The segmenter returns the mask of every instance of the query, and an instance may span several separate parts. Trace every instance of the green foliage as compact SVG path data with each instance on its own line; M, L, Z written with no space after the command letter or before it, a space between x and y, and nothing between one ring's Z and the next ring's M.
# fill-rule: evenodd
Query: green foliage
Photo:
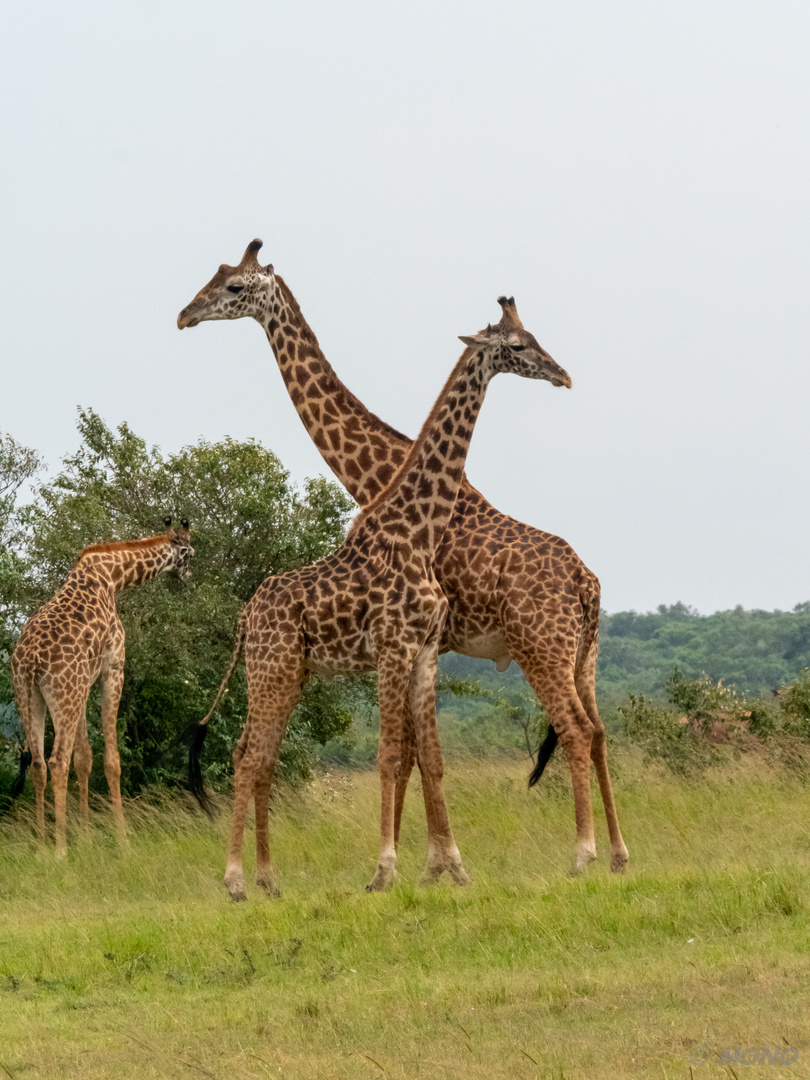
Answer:
M661 698L666 694L666 679L675 665L692 680L705 673L713 683L721 679L736 686L745 694L762 694L795 678L802 668L810 666L810 604L797 604L792 612L747 611L740 607L704 617L682 604L659 608L653 613L624 612L601 616L598 691L602 699L617 699L630 691Z
M675 666L693 681L705 673L711 682L733 683L745 697L770 696L775 688L795 681L802 669L810 667L810 603L797 604L792 612L745 611L741 608L705 616L680 603L645 614L631 612L601 613L597 693L601 712L610 731L622 727L616 708L632 692L660 705L667 700L667 680ZM516 694L526 681L515 663L504 673L497 673L492 662L449 654L439 659L441 672L456 679L479 679L484 688L502 696ZM464 713L479 711L479 704L472 698L455 706ZM761 721L773 720L772 712ZM752 715L752 730L757 726Z
M675 772L686 774L703 769L719 760L717 753L708 740L727 741L745 731L764 740L786 735L810 740L810 679L805 678L780 693L781 710L769 702L759 699L748 700L733 687L724 684L722 680L714 682L705 675L690 681L676 668L666 681L668 702L677 708L677 713L650 703L642 696L629 695L630 704L619 707L626 737L643 747L647 757L661 759ZM799 766L804 767L803 755L793 753Z
M237 619L241 608L268 574L278 573L322 558L341 543L353 504L338 486L321 478L307 481L302 492L295 489L277 457L255 441L200 442L171 455L149 446L124 423L112 431L94 411L80 411L78 425L81 440L78 451L64 459L61 473L38 488L36 501L19 513L25 540L20 549L25 581L23 608L29 614L50 597L73 566L78 552L89 543L160 532L164 515L190 518L195 552L189 584L168 575L120 595L119 612L127 634L125 684L119 712L119 737L125 786L131 791L154 779L173 783L184 768L185 747L178 741L183 731L207 712L231 656ZM343 680L328 687L313 678L291 723L281 765L290 777L305 774L311 745L338 736L347 728L357 701L368 699L368 681ZM231 770L230 754L244 721L247 705L244 675L237 669L206 742L205 760L208 776L213 780ZM92 695L89 714L94 752L101 752L97 695ZM103 783L103 770L94 770L95 781Z
M806 668L800 674L797 680L792 684L782 689L779 694L779 704L784 716L784 723L786 730L806 741L810 741L810 668Z
M704 769L717 761L718 757L714 748L704 741L688 723L682 723L679 717L671 711L651 704L643 695L637 696L630 694L629 705L620 706L619 711L624 723L624 734L632 742L642 747L648 760L660 760L674 773L683 776L689 776Z
M18 502L19 490L35 476L41 466L41 461L34 451L21 445L9 435L0 434L0 787L4 787L3 778L7 779L16 768L16 758L22 739L22 725L14 703L8 661L22 617L26 587L25 563L22 554L25 534Z
M17 502L20 489L35 476L41 466L41 461L34 451L23 446L10 436L0 434L0 650L8 649L14 638L14 629L19 622L25 589L25 569L21 551L24 540L24 528ZM0 703L7 702L5 686L0 675Z

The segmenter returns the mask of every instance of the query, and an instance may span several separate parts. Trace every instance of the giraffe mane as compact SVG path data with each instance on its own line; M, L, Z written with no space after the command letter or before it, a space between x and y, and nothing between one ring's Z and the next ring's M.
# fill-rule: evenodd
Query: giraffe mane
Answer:
M451 391L459 371L468 360L472 352L472 348L468 346L461 355L436 399L428 416L423 424L418 436L413 442L405 459L387 486L361 512L355 520L357 524L368 515L378 510L391 497L419 457L423 446L437 418L439 413Z
M79 554L77 562L81 560L85 555L96 553L102 553L132 550L133 551L157 547L170 541L164 533L155 536L133 540L102 543L91 545L84 548Z

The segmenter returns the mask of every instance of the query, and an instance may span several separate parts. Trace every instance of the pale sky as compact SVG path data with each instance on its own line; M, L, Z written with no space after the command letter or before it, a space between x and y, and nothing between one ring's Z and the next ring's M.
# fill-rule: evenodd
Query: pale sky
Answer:
M177 331L175 316L223 261L236 262L254 235L293 290L334 368L369 407L406 433L415 435L462 347L456 338L499 318L498 294L515 294L523 322L573 378L572 391L500 376L489 390L468 463L468 476L501 510L565 537L600 578L609 611L683 601L705 612L736 606L785 609L810 598L807 495L810 310L810 6L806 2L569 0L549 2L365 2L73 2L7 6L0 49L3 322L0 428L41 452L52 468L76 446L75 407L88 406L170 451L195 440L255 436L277 453L296 479L326 471L286 395L263 331L249 319Z

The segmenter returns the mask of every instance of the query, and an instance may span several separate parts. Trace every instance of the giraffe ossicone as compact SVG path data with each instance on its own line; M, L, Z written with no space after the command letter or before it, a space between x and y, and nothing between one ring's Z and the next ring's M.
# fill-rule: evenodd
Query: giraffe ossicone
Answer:
M571 770L577 836L576 863L585 866L581 851L595 849L589 778L591 762L597 774L609 833L612 870L623 871L629 858L619 825L608 767L605 727L597 708L595 687L600 601L600 582L563 539L513 519L497 509L463 477L454 512L435 557L435 572L450 605L440 649L492 660L505 667L511 659L518 663L550 718L549 732L532 776L535 781L559 740ZM362 508L369 505L387 486L409 451L411 440L376 416L345 386L326 359L290 288L270 264L261 267L251 244L236 267L224 264L177 318L180 329L206 321L252 317L264 328L294 408L326 463ZM404 752L397 792L397 831L409 776L417 758L412 737ZM503 315L519 336L522 329L512 298L501 297ZM527 479L533 476L533 463L525 462Z
M115 606L118 592L150 580L165 572L173 572L185 581L191 574L189 561L193 553L187 520L179 530L173 529L169 518L165 533L135 540L100 543L84 548L62 587L26 622L11 658L15 697L26 735L26 751L15 793L21 791L26 767L30 768L36 795L36 831L41 842L45 840L45 791L49 767L54 794L56 850L58 857L66 854L66 799L71 755L78 781L80 817L83 826L89 822L88 785L93 759L87 733L86 708L90 689L99 678L102 683L102 724L105 746L105 768L115 823L122 840L126 833L120 790L121 769L116 737L117 713L123 686L126 636ZM54 744L46 767L44 751L45 721L49 711L54 729Z

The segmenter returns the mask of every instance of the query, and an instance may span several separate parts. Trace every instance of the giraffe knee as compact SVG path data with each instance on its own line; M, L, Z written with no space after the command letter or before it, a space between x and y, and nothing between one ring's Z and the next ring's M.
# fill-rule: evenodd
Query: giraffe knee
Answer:
M48 763L48 768L51 776L52 782L66 781L68 776L69 766L68 762L61 757L57 758L51 758Z
M105 773L108 779L120 779L121 773L120 758L105 758Z
M439 783L443 780L444 770L443 765L443 761L440 757L438 760L430 759L423 763L421 759L419 763L420 773L426 780Z

